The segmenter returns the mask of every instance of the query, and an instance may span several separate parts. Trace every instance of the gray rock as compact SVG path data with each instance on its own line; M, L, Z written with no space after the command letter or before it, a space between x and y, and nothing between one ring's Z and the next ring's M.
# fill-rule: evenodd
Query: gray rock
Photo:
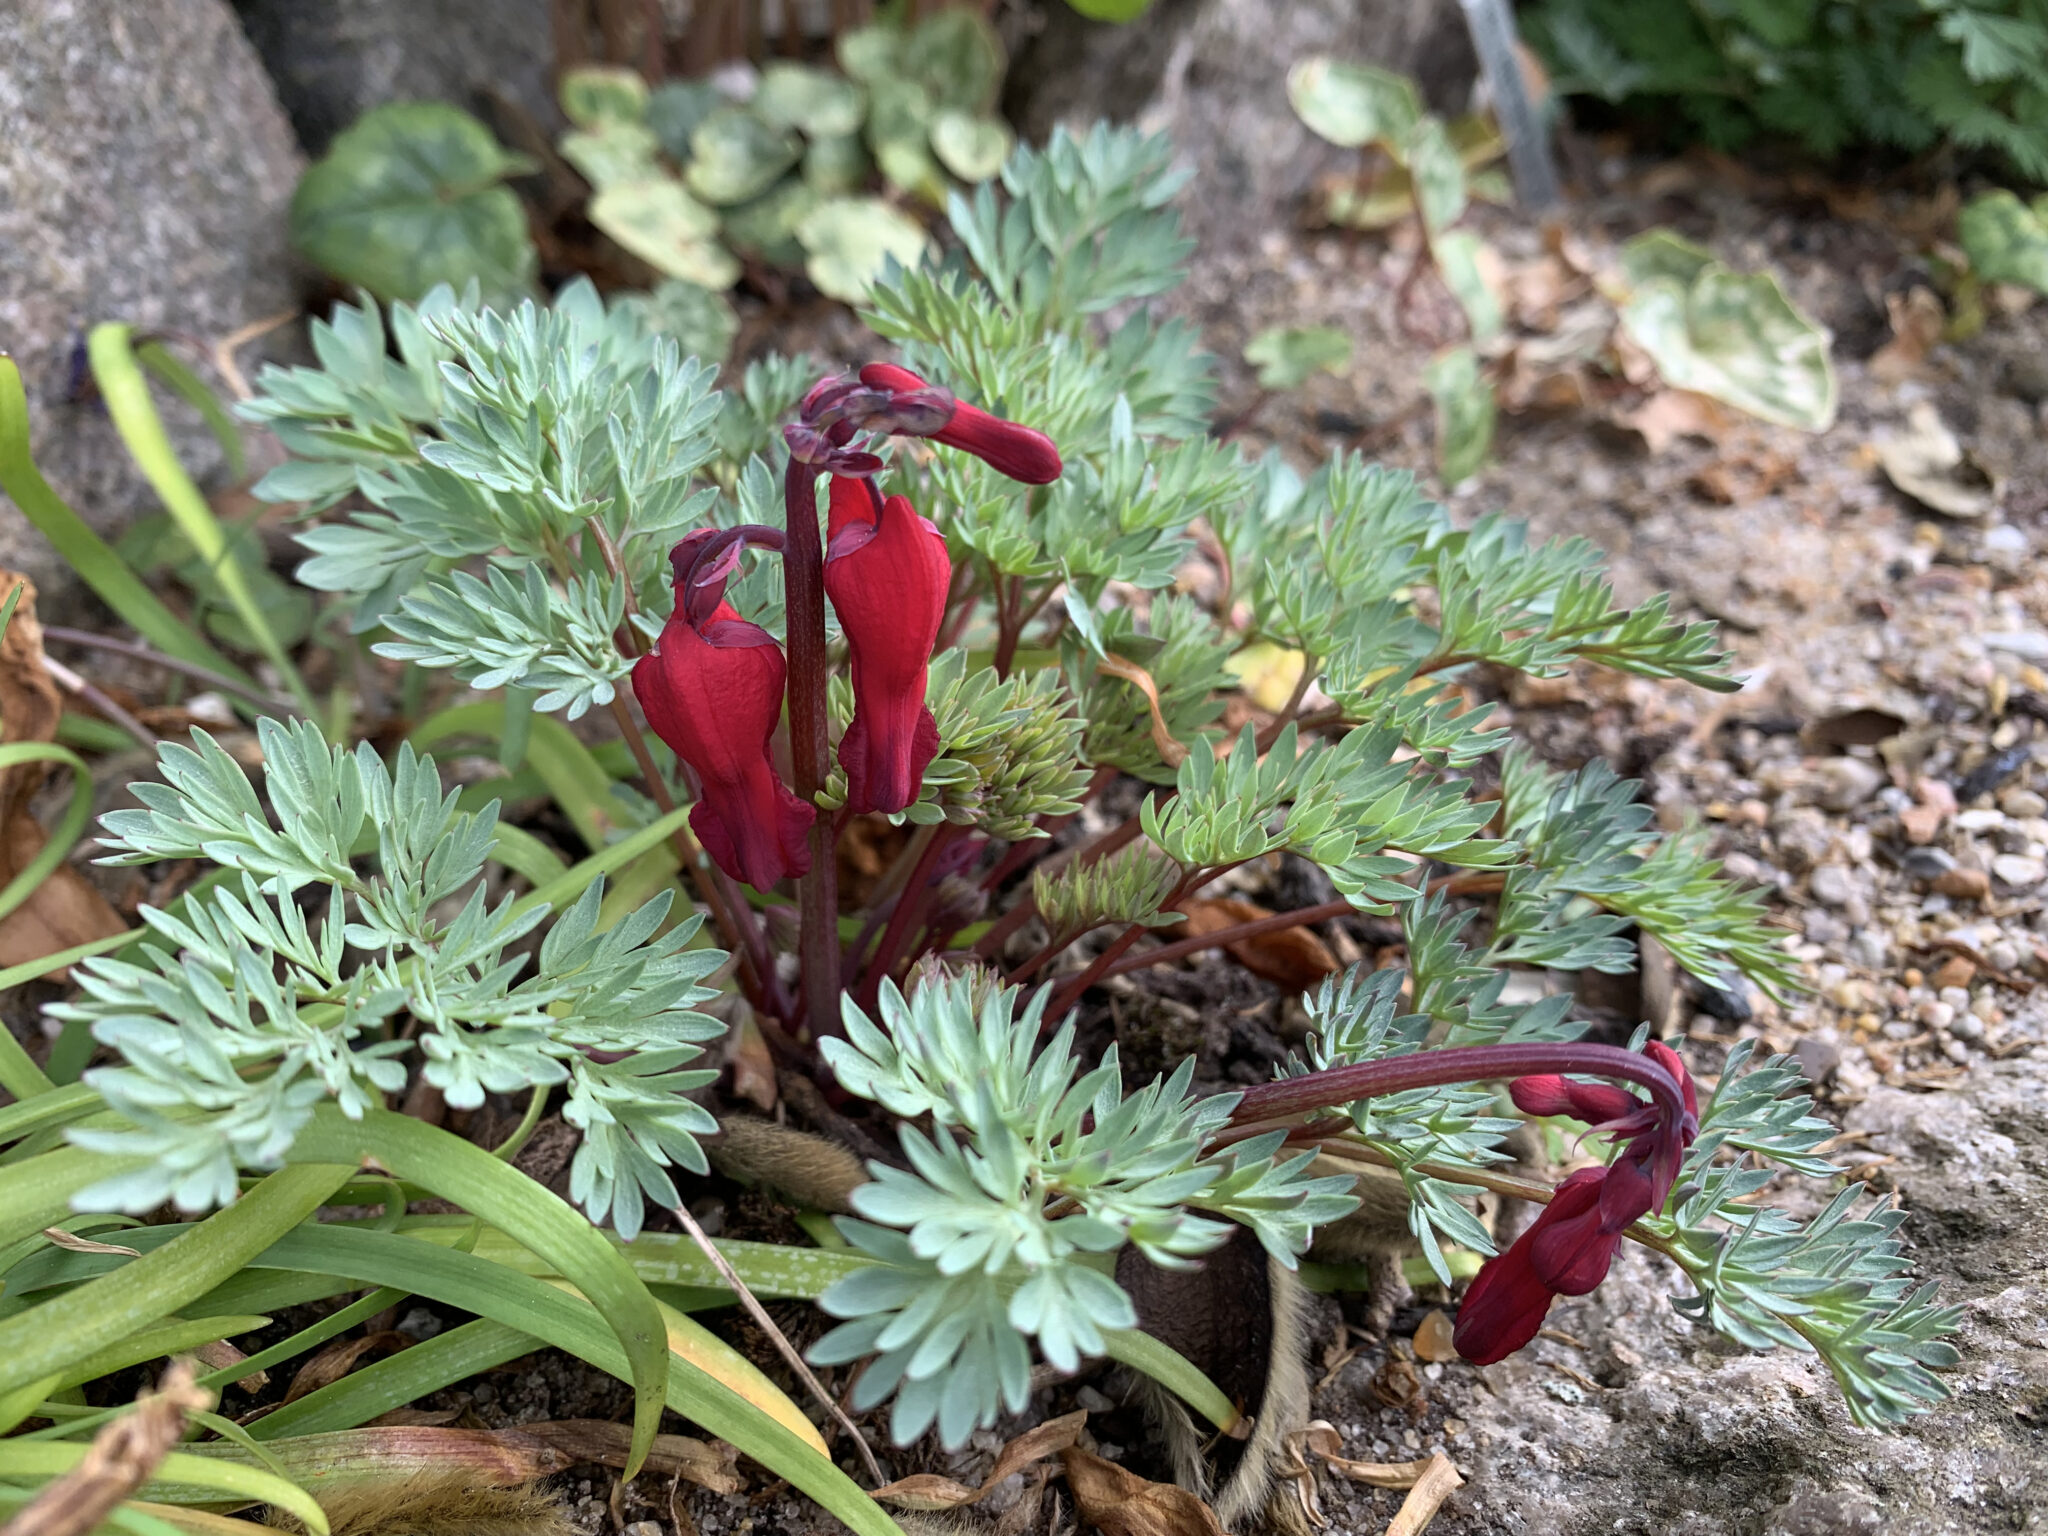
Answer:
M1835 1073L1841 1063L1841 1051L1836 1045L1817 1036L1803 1036L1796 1042L1792 1053L1804 1075L1816 1086L1824 1085Z
M1909 846L1901 856L1901 868L1911 879L1928 884L1956 867L1956 859L1943 849L1930 846Z
M399 100L442 99L477 113L489 123L506 103L551 132L559 116L548 78L554 58L550 0L235 0L235 7L277 85L278 94L308 152L318 156L335 135L372 107Z
M146 6L105 5L88 0L11 0L0 9L0 346L18 363L29 398L31 445L46 478L98 531L112 536L139 510L156 504L101 409L69 399L74 355L90 325L109 319L211 339L290 306L295 300L283 216L301 166L293 136L259 61L223 0L158 0ZM45 621L72 616L79 583L10 504L0 519L0 564L27 572L39 585ZM195 413L158 395L180 457L203 483L218 470L221 455Z
M1825 760L1820 766L1816 800L1823 809L1838 813L1852 810L1870 798L1888 781L1881 766L1864 759L1844 756Z
M1857 892L1850 870L1840 864L1827 864L1816 868L1810 877L1809 889L1814 898L1829 906L1838 908L1847 904Z
M1183 198L1188 224L1205 257L1251 245L1270 230L1296 222L1303 197L1321 174L1356 163L1356 154L1324 143L1302 126L1288 103L1284 82L1290 65L1322 52L1416 76L1438 109L1462 110L1477 69L1457 0L1159 0L1138 25L1087 22L1062 3L1042 6L1043 27L1015 43L1005 105L1027 138L1042 139L1055 124L1083 125L1104 117L1168 132L1196 174Z

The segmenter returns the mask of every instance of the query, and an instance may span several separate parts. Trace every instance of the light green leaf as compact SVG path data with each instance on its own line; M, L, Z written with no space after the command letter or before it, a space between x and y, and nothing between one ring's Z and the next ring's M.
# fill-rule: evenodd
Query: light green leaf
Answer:
M846 31L839 36L835 50L838 62L848 76L872 86L898 73L902 41L901 33L895 28L880 22Z
M822 202L797 226L797 238L809 254L805 269L822 293L849 303L863 302L891 256L907 268L920 262L928 246L925 231L915 220L879 198L838 198Z
M648 87L637 71L617 66L585 66L563 72L558 96L564 113L578 128L595 129L612 123L639 124L645 119L649 96Z
M1811 431L1823 431L1834 421L1838 384L1828 353L1829 333L1796 308L1769 274L1740 274L1662 231L1631 241L1623 253L1623 271L1636 279L1618 312L1625 332L1654 360L1666 384L1710 396L1766 420ZM1689 282L1678 275L1690 265L1695 271ZM1695 266L1694 255L1707 258Z
M714 289L729 288L739 275L739 263L713 238L718 218L671 177L606 187L598 192L586 209L591 222L626 249L664 273Z
M1377 142L1391 149L1405 142L1424 112L1416 85L1404 76L1375 67L1318 56L1300 61L1288 72L1287 89L1291 106L1313 133L1340 147L1354 148Z
M1465 313L1473 342L1480 345L1499 333L1504 323L1499 300L1484 278L1480 262L1486 251L1485 242L1474 232L1463 230L1441 232L1434 240L1432 249L1441 277Z
M1426 368L1425 379L1436 405L1439 472L1447 485L1455 486L1471 476L1486 458L1492 442L1497 408L1492 388L1482 373L1477 356L1470 347L1460 346L1438 354Z
M820 194L801 178L785 178L756 200L725 210L724 229L726 240L737 250L755 255L776 266L792 266L802 261L803 252L794 231L822 199Z
M687 162L690 154L690 139L698 125L725 101L713 85L703 80L671 80L656 88L648 98L645 120L656 135L665 153L678 163Z
M1070 7L1079 14L1092 20L1110 23L1125 23L1136 19L1150 9L1154 0L1067 0Z
M859 188L872 168L872 162L864 143L858 133L841 136L814 139L807 145L802 167L803 178L812 189L824 195L838 195L853 192Z
M653 131L641 123L614 121L564 135L560 145L561 153L596 190L634 182L663 179L666 174L656 156L660 146Z
M1668 229L1659 228L1648 231L1628 241L1620 252L1621 272L1629 288L1641 288L1659 279L1669 279L1687 288L1716 261L1710 251Z
M1401 152L1412 180L1418 209L1432 237L1445 230L1463 214L1469 200L1464 167L1441 119L1426 114L1418 119L1404 140Z
M931 146L939 161L956 177L971 184L988 180L999 172L1010 154L1014 140L1006 124L995 118L976 116L951 108L940 111L933 121L930 136Z
M505 150L478 119L444 102L399 102L374 108L335 139L327 155L306 173L293 196L289 219L293 242L313 261L342 282L362 285L386 300L417 300L437 284L479 282L488 298L521 296L533 286L537 258L518 197L500 183L531 168L530 162Z
M1962 209L1958 221L1958 237L1977 277L1988 282L2011 282L2048 294L2048 198L2037 199L2031 207L2010 191L1996 190L1975 198Z
M1254 366L1260 389L1280 392L1297 388L1317 371L1337 373L1349 366L1353 353L1353 342L1347 334L1329 325L1297 328L1272 327L1256 335L1244 348L1244 359Z
M1007 63L999 37L978 6L950 6L934 11L909 32L901 53L901 68L929 89L937 105L979 114L987 112L993 105Z
M809 138L835 137L858 133L864 116L865 98L858 84L837 73L796 62L776 61L765 66L750 106L752 111L773 128L799 131Z
M690 191L707 202L719 205L742 203L759 195L799 161L802 144L792 135L742 107L724 107L713 112L701 122L691 136L691 159L685 175Z

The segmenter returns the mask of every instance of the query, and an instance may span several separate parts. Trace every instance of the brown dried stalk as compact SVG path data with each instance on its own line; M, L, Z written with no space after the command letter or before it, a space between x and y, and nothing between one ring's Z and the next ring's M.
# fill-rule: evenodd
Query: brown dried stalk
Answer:
M182 1436L189 1415L212 1408L215 1395L197 1386L191 1362L180 1359L171 1365L155 1393L138 1399L134 1411L106 1425L98 1432L79 1466L50 1483L0 1529L0 1536L81 1536L99 1526L115 1508L142 1486Z

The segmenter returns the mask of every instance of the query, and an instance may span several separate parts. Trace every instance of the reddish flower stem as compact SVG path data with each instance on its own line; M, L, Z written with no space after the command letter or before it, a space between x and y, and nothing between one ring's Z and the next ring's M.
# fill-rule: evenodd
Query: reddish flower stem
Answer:
M1633 1083L1647 1088L1668 1125L1678 1125L1686 1114L1683 1091L1677 1080L1651 1057L1617 1047L1579 1042L1528 1042L1425 1050L1259 1084L1245 1091L1233 1115L1233 1121L1275 1118L1337 1107L1369 1098L1429 1086L1543 1074L1591 1075Z
M830 770L827 703L828 677L824 612L823 555L813 466L792 457L785 476L786 542L783 553L787 670L793 792L800 802L813 806ZM812 867L798 882L800 918L799 958L804 984L805 1013L813 1041L839 1032L840 954L837 926L836 872L831 835L833 818L820 814L807 832Z
M863 1005L871 1007L879 991L880 982L892 970L914 933L917 922L927 907L932 871L940 856L961 830L948 822L935 829L905 881L877 950L862 979L859 990Z
M1099 953L1086 969L1063 985L1050 1002L1044 1015L1049 1026L1067 1014L1091 986L1095 985L1138 939L1151 930L1144 924L1132 923ZM1187 873L1160 904L1161 911L1171 910L1190 893L1224 872L1223 868L1198 868Z
M1241 923L1167 944L1159 948L1127 956L1113 964L1105 974L1111 976L1177 960L1193 954L1297 927L1306 926L1350 914L1356 911L1347 900L1341 899ZM1381 924L1385 931L1383 942L1400 942L1401 930L1395 925Z
M1007 939L1037 914L1035 900L1027 893L974 944L974 953L986 958L998 955ZM1083 866L1099 861L1134 841L1142 832L1141 818L1135 813L1116 827L1072 856ZM986 881L983 889L993 889Z

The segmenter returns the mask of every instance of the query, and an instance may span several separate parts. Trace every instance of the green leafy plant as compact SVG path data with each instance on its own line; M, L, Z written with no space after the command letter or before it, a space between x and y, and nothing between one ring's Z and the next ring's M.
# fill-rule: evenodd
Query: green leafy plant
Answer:
M1314 56L1293 66L1288 81L1289 99L1307 127L1333 144L1366 152L1358 174L1324 186L1318 197L1322 217L1339 226L1374 229L1410 221L1419 238L1413 262L1397 296L1398 315L1406 327L1413 290L1424 274L1433 274L1458 304L1467 340L1439 348L1423 374L1436 411L1438 470L1452 486L1475 474L1490 452L1497 416L1496 392L1486 360L1500 351L1505 316L1484 271L1488 248L1479 233L1456 226L1477 198L1505 202L1507 189L1497 170L1483 168L1503 151L1501 142L1481 120L1447 123L1427 112L1414 82L1373 66ZM1817 432L1833 424L1837 391L1825 331L1796 308L1770 274L1739 274L1671 231L1653 230L1626 243L1601 286L1616 308L1616 331L1652 360L1666 385L1709 396L1764 419Z
M841 35L836 46L843 73L784 59L766 65L745 102L730 100L707 81L672 81L650 91L633 71L592 67L567 73L560 88L564 111L575 126L562 142L563 153L593 186L590 220L631 252L670 276L714 290L730 287L740 274L739 257L804 269L821 292L860 303L889 260L914 266L927 248L924 227L910 212L866 191L876 172L898 194L942 205L954 182L985 182L1000 170L1012 144L1009 130L991 111L1004 69L1003 51L987 21L970 7L949 7L911 25L887 17Z
M2032 180L2048 179L2048 95L2041 86L2048 60L2048 13L2034 0L1737 0L1713 4L1684 0L1544 0L1526 12L1523 25L1553 71L1554 89L1681 118L1687 129L1721 148L1736 148L1762 133L1796 140L1822 154L1833 155L1857 144L1884 146L1916 154L1944 145L1989 153Z
M1305 476L1212 439L1213 366L1186 325L1153 313L1185 259L1166 144L1102 128L1013 152L1000 180L948 204L959 257L886 270L863 315L904 359L824 382L788 359L755 363L728 397L633 298L606 304L587 283L504 309L442 287L413 304L342 306L315 327L316 366L268 369L242 411L290 452L257 494L311 509L301 572L409 697L402 742L383 752L329 720L261 721L248 765L211 740L169 745L101 839L111 861L210 863L216 875L79 973L52 1017L110 1053L75 1084L0 1056L18 1101L0 1109L0 1425L0 1477L43 1480L121 1405L73 1403L68 1389L211 1332L234 1338L290 1303L360 1293L336 1331L408 1294L448 1303L476 1319L255 1420L246 1437L266 1449L353 1425L546 1343L632 1384L635 1468L666 1404L868 1532L892 1531L792 1403L687 1313L749 1289L814 1300L840 1323L810 1353L824 1367L866 1361L852 1403L954 1445L1025 1400L1033 1364L1116 1358L1226 1429L1241 1411L1189 1362L1141 1331L1123 1266L1181 1267L1241 1232L1283 1270L1352 1209L1362 1168L1398 1178L1425 1263L1447 1285L1494 1245L1466 1201L1482 1186L1546 1201L1581 1192L1506 1178L1497 1083L1615 1078L1629 1128L1599 1176L1640 1195L1633 1235L1679 1260L1703 1324L1742 1344L1817 1350L1861 1421L1888 1424L1937 1394L1954 1314L1903 1286L1892 1217L1837 1209L1805 1227L1757 1202L1762 1179L1727 1152L1831 1176L1789 1066L1734 1062L1701 1112L1673 1052L1584 1043L1566 997L1504 1003L1512 968L1630 970L1641 932L1707 984L1788 993L1796 974L1760 904L1601 765L1561 774L1520 755L1465 691L1485 667L1551 677L1583 664L1732 690L1711 626L1619 604L1585 540L1540 543L1499 515L1459 526L1408 477L1342 454ZM1218 876L1283 857L1313 865L1337 896L1259 929L1368 913L1400 923L1408 965L1335 977L1310 1000L1312 1039L1269 1083L1202 1097L1191 1059L1148 1081L1080 1043L1102 984L1192 952L1158 933ZM720 1258L650 1225L721 1122L701 1103L707 1046L740 1004L781 1063L834 1081L896 1161L870 1163L829 1248L725 1243ZM385 1106L429 1090L456 1108L524 1097L523 1125L492 1151ZM552 1100L582 1137L565 1203L506 1163ZM1300 658L1289 696L1226 729L1232 662L1259 647ZM855 830L893 850L871 892L840 894L835 851ZM1136 803L1052 863L1059 831L1128 774ZM467 741L496 754L498 778L454 789L428 754ZM502 807L552 799L575 862ZM1203 599L1170 590L1205 545L1217 581ZM0 389L0 472L27 484ZM316 1324L255 1357L291 1359L326 1337ZM167 1198L191 1221L126 1225Z
M493 300L515 299L532 289L538 264L523 208L504 180L535 169L531 161L504 149L481 122L459 108L439 102L400 102L374 108L336 138L325 156L304 174L291 202L290 227L293 243L313 262L345 283L360 285L383 299L417 299L438 284L476 284Z

